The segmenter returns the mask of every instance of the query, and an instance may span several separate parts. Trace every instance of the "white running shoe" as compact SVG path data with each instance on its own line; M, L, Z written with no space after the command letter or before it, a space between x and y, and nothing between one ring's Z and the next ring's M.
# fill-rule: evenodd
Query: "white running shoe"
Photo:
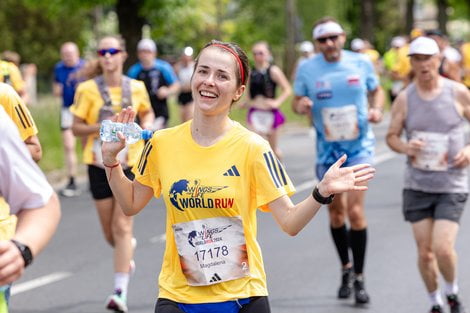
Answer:
M127 313L128 311L127 305L126 303L126 299L122 294L121 290L117 289L114 294L110 295L107 300L106 303L106 308L115 312L122 313Z

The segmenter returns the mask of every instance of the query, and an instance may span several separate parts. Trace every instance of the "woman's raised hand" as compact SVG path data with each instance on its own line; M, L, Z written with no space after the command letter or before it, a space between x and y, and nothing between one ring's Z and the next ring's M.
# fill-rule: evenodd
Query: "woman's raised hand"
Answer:
M328 170L317 186L319 191L322 196L327 197L331 195L348 191L363 191L367 190L367 182L374 177L375 169L369 164L360 164L349 167L340 167L347 159L347 155L344 155L336 161Z
M112 166L118 162L117 157L118 153L125 147L125 136L120 132L117 133L119 140L118 142L103 142L101 147L103 163L108 166ZM134 122L136 114L133 109L129 106L121 111L120 113L114 115L111 119L112 122L126 123L130 123Z

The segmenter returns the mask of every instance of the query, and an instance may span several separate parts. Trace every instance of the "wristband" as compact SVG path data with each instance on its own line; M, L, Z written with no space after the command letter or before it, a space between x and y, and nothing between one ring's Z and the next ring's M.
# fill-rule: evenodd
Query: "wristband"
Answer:
M103 166L107 168L110 168L111 169L116 167L120 165L120 163L118 160L116 163L112 165L108 165L103 162Z
M315 186L314 191L313 189L312 195L315 200L321 204L329 204L333 201L334 195L334 194L327 197L322 196L319 191L317 186Z
M32 263L33 260L33 256L31 251L30 248L26 245L16 240L12 239L10 241L17 247L24 261L24 266L25 268Z

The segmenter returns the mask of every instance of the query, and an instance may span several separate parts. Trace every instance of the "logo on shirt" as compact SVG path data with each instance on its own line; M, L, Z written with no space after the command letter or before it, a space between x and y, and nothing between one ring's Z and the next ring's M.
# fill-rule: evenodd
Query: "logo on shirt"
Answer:
M360 84L360 76L358 75L349 75L347 78L347 82L348 86L356 86Z
M197 179L191 182L185 179L183 179L174 183L171 187L169 193L170 202L179 210L182 211L189 208L213 208L220 209L233 207L234 199L232 198L205 198L205 194L212 194L229 187L227 186L211 186L203 185L199 179Z
M194 247L205 244L217 242L222 240L223 238L216 235L221 233L228 228L232 226L231 224L226 225L219 227L215 227L211 228L203 224L201 229L191 230L188 235L188 241L190 245Z
M316 81L315 84L315 88L320 89L331 89L331 83L328 81Z
M233 166L224 173L223 176L240 176L239 172L238 171L238 170L234 164Z
M316 95L316 98L320 100L329 99L333 98L332 97L332 91L329 90L327 91L318 92Z

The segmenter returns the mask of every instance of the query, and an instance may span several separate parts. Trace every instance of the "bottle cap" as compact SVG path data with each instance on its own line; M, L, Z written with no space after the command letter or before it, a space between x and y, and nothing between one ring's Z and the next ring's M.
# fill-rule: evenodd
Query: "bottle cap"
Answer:
M143 130L142 133L142 139L145 140L151 139L153 135L153 131L149 130Z

